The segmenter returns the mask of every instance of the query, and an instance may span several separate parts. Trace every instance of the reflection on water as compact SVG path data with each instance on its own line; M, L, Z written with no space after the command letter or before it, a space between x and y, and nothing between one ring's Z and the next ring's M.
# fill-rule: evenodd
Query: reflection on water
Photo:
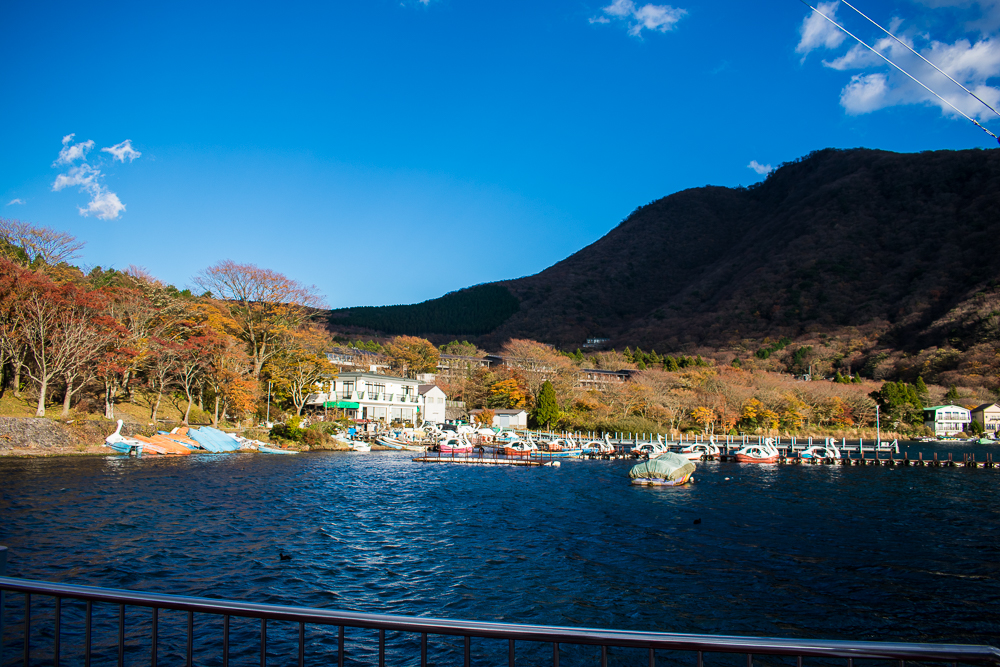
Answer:
M693 484L678 489L630 486L627 462L566 461L557 469L483 468L413 463L404 453L320 453L289 457L249 454L195 455L178 459L74 458L0 461L0 543L10 547L9 574L38 579L262 602L454 618L688 632L835 638L1000 643L997 470L700 464ZM185 639L184 614L168 615L160 629L166 642L160 660L179 662ZM148 663L148 613L130 610L131 660ZM234 620L234 637L248 660L254 659L256 624ZM336 630L310 629L310 652L329 655L336 648ZM374 637L357 631L348 658L367 661L378 647ZM419 653L419 637L403 635L389 643L399 663ZM431 648L439 660L461 660L462 641L443 638ZM276 656L296 638L295 628L275 625L268 637ZM474 654L502 663L506 646L476 641ZM564 664L593 662L591 648L565 648ZM526 646L519 655L551 660L551 648ZM198 641L215 650L219 637L206 626ZM20 602L10 599L8 614L16 620ZM116 656L115 637L101 650ZM117 622L117 610L107 610L108 622ZM281 562L279 549L293 557Z

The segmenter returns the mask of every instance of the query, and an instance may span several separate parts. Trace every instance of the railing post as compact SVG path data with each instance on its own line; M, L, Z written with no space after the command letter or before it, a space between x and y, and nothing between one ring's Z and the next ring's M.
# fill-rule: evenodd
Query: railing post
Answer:
M24 629L23 663L25 667L29 666L30 656L30 640L31 610L30 606L31 602L31 594L26 592L25 597Z
M267 618L261 618L260 637L260 646L261 650L260 657L260 661L261 667L266 667L266 638L267 640L266 632Z
M344 654L345 632L344 626L340 626L338 634L338 667L344 667Z
M125 632L125 604L119 604L119 612L118 657L118 667L124 667L124 654Z
M61 623L61 597L55 597L54 621L53 652L53 667L58 667L60 658L60 645ZM2 664L2 656L0 656L0 664Z
M703 659L703 652L698 650L697 654L697 658L696 667L703 667L704 662Z
M601 667L607 667L607 646L602 644L601 649Z
M189 610L187 617L187 661L186 663L187 667L193 667L193 612Z
M559 667L559 643L554 641L553 646L553 667Z
M305 623L300 621L299 626L299 667L304 667L305 629Z
M467 635L464 638L464 667L470 667L471 663L471 637Z
M157 663L158 620L158 608L154 606L152 609L151 648L151 667L156 667Z
M753 663L753 657L751 653L747 653L747 667L752 667Z
M515 639L509 639L508 654L508 661L509 667L515 667Z
M421 667L427 667L427 633L421 633Z
M385 667L385 629L379 629L379 646L378 663L379 667Z
M91 661L91 636L92 614L92 601L88 600L86 603L85 622L85 667L90 667Z
M655 667L655 651L651 646L649 649L649 667Z
M230 615L226 613L223 618L223 622L224 626L223 631L223 654L222 658L223 662L223 667L228 667L229 653Z

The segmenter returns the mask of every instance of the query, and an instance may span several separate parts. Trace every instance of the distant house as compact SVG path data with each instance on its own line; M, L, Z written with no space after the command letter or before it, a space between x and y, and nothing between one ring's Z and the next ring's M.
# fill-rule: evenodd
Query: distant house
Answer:
M929 407L924 409L924 425L934 431L935 435L942 436L953 435L964 431L972 419L970 410L953 404Z
M354 348L336 347L326 354L327 360L332 364L337 366L341 371L356 370L366 370L370 372L389 369L388 359L383 355L379 355L366 350L361 350Z
M423 421L438 423L444 423L446 418L446 406L447 396L444 391L434 384L420 384L418 387L419 404Z
M522 429L527 428L527 421L528 413L522 409L495 409L492 426L502 428L513 428ZM470 416L475 416L481 413L482 409L476 409L469 412Z
M971 412L972 419L982 425L985 432L996 435L1000 427L1000 406L994 403L980 405Z
M612 384L620 384L630 380L635 371L627 369L613 370L586 368L581 368L578 372L576 387L586 389L602 389Z

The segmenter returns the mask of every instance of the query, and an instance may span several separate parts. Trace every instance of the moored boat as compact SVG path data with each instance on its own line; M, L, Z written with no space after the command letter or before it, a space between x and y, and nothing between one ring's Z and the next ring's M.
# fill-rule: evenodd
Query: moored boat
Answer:
M380 436L376 438L376 442L381 445L394 449L401 450L422 452L426 451L427 447L423 445L417 445L410 442L406 442L386 436Z
M657 457L633 466L629 472L631 483L635 485L654 486L679 486L691 481L691 477L696 469L695 463L675 453L667 452Z
M141 455L144 447L144 443L138 440L121 435L121 430L123 426L123 420L118 419L117 422L117 427L115 431L105 439L104 445L122 454L130 454Z
M843 457L840 451L835 445L817 445L811 446L799 453L799 458L804 461L823 460L839 460Z
M262 444L258 446L258 451L262 453L277 454L297 454L300 453L296 450L285 449L273 446L272 446Z
M712 440L707 443L700 442L689 445L681 449L678 455L692 461L696 461L714 458L720 454L720 449Z
M439 452L444 454L459 453L471 453L473 450L473 446L468 440L464 434L457 434L449 437L439 443L438 448Z
M770 464L777 463L780 454L768 438L764 443L747 445L736 452L735 457L737 462L744 463L753 463Z
M162 455L190 455L192 450L188 447L162 435L156 435L151 437L137 436L133 438L143 443L143 452L153 452Z

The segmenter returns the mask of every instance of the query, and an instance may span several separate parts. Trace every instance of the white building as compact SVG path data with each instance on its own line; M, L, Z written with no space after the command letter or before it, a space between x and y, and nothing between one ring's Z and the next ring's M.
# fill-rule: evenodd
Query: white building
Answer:
M969 410L953 404L924 408L924 425L934 431L935 435L940 436L953 435L964 431L971 421L971 414Z
M418 417L419 406L418 381L368 372L348 372L341 374L330 382L330 387L325 398L325 408L343 408L349 417L357 419L378 420L388 423L395 421L414 422Z
M432 384L419 384L418 389L419 405L421 410L420 414L423 421L444 424L446 417L446 404L447 394L436 385Z
M523 429L527 428L527 423L528 413L522 409L495 409L492 424L493 427ZM481 413L482 409L470 410L470 416L474 416Z
M979 406L972 411L972 419L980 423L986 433L995 436L1000 430L1000 407L995 403L985 404Z

